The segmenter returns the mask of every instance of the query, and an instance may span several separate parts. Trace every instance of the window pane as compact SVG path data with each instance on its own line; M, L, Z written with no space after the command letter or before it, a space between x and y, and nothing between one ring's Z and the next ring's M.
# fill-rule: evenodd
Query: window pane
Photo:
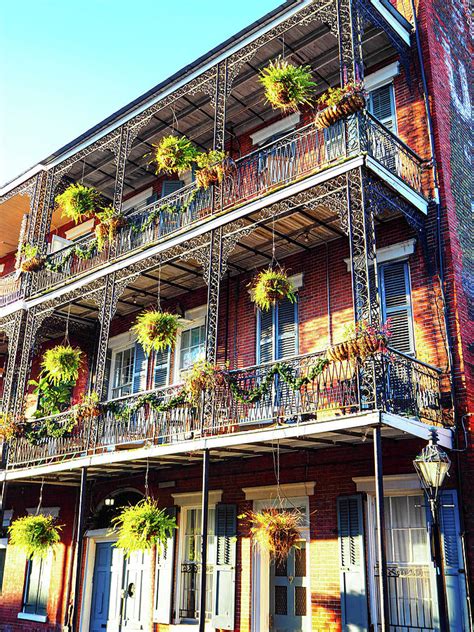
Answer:
M0 551L0 594L2 591L4 574L6 558L6 548L1 548Z

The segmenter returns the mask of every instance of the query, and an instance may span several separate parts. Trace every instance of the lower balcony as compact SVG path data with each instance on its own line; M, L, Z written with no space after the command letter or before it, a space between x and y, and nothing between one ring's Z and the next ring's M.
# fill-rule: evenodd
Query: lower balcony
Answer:
M185 398L180 384L127 396L105 402L99 407L97 416L84 418L67 431L71 424L71 411L54 417L37 419L27 422L27 431L48 423L51 435L33 442L24 436L13 441L8 451L7 469L20 469L61 462L78 460L96 455L111 456L111 453L140 450L143 459L151 448L155 457L167 446L174 446L177 451L188 452L198 448L199 440L215 438L217 447L231 435L240 435L239 444L256 442L270 431L273 439L304 436L327 426L326 422L336 422L340 435L357 436L351 429L364 425L363 418L378 411L389 416L398 435L429 430L431 426L449 428L451 423L449 409L444 409L440 383L441 373L438 369L397 351L387 352L378 352L362 361L351 358L327 361L325 352L298 356L285 361L268 363L231 371L220 371L213 391L197 405ZM316 439L336 446L338 441Z
M0 278L0 308L4 307L18 300L23 297L21 279L17 273L13 272Z

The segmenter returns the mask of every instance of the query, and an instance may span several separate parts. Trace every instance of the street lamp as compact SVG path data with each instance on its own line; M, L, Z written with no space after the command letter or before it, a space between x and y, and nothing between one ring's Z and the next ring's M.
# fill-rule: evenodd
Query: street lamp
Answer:
M429 442L418 455L413 462L414 466L427 497L430 507L432 518L431 534L432 556L436 571L436 582L439 614L440 632L449 632L449 622L447 608L446 594L439 519L439 493L451 466L451 462L448 455L438 444L438 438L437 431L432 427Z

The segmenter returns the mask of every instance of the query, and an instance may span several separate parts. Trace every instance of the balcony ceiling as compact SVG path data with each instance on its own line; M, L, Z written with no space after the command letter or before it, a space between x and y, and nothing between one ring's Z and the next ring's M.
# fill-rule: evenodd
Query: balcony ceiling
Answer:
M29 199L28 195L15 195L5 202L0 207L0 258L17 249L20 229L23 216L30 212Z
M339 64L336 38L326 24L314 22L306 25L296 26L285 33L284 42L281 38L275 39L260 48L250 62L244 64L234 82L227 109L227 140L232 143L232 151L238 154L240 149L236 137L281 117L266 102L258 80L258 72L271 60L285 52L285 57L297 64L309 64L312 68L318 92L323 92L328 86L337 84L339 80ZM165 108L153 117L146 127L141 130L134 144L128 160L125 181L124 196L130 195L149 186L155 178L154 167L150 162L152 145L174 130L189 137L200 148L208 148L212 145L213 133L213 111L209 96L202 93L181 97L172 108ZM97 187L108 199L113 197L115 169L111 152L96 151L74 165L69 174L74 181L83 179L86 184ZM395 53L383 31L372 26L365 30L363 47L367 71L393 58Z

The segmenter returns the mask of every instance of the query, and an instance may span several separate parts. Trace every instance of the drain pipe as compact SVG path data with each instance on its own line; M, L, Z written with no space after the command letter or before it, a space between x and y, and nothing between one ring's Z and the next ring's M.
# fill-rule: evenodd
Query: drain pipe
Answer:
M436 222L439 280L443 309L443 316L446 338L446 342L450 380L451 401L453 406L454 428L454 437L456 460L456 471L458 498L458 513L460 521L462 551L466 580L467 605L469 622L472 622L472 603L466 550L464 517L462 508L464 504L462 487L463 483L460 459L460 453L464 450L459 448L458 429L458 415L455 405L456 398L455 375L453 357L453 339L449 325L449 314L445 294L445 268L441 221L441 207L433 123L429 98L429 93L424 64L420 32L415 5L415 0L411 0L415 36L418 60L420 69L424 102L428 127L428 135L432 160L432 168L436 208Z

